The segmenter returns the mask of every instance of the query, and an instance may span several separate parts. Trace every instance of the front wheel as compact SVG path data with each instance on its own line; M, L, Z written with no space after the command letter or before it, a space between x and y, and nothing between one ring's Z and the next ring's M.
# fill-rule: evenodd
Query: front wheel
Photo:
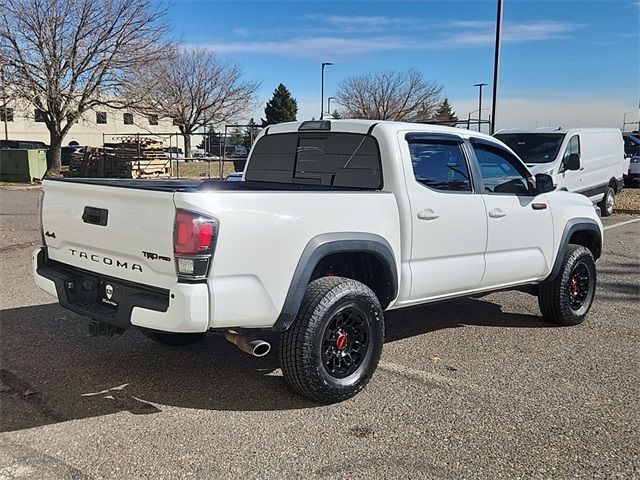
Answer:
M598 205L601 211L601 217L607 217L613 214L615 203L615 192L614 188L610 185L608 185L603 198Z
M311 282L307 287L299 312L293 325L282 334L280 352L283 375L288 385L297 392L319 402L332 403L345 400L357 394L367 383L373 375L381 355L384 339L384 325L382 308L376 295L365 285L354 280L340 277L325 277Z
M554 323L564 326L576 325L582 323L591 306L595 295L596 281L596 272L595 261L592 254L586 247L578 245L569 245L564 255L560 272L552 280L542 283L539 288L538 297L539 307L544 318Z

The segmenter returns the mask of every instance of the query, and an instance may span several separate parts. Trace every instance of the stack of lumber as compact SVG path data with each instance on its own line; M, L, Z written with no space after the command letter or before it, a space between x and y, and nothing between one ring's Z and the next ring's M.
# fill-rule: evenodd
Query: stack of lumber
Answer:
M104 143L104 151L107 156L113 155L121 160L130 161L132 169L132 174L135 178L166 177L170 176L170 163L163 149L163 143L154 139L142 138L130 137L120 137L120 143Z
M69 166L68 176L73 177L112 178L132 178L132 171L131 162L121 160L116 157L105 155L102 148L86 147L83 152L78 152L73 154Z
M88 147L82 152L74 154L69 169L69 176L108 178L157 178L170 176L170 161L164 152L162 143L154 140L146 139L138 139L134 137L122 137L120 142L112 143L105 143L102 148L96 148Z

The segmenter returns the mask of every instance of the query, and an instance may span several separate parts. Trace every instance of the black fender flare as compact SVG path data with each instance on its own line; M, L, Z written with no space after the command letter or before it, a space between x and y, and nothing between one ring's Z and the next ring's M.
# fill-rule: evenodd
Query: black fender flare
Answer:
M599 242L597 252L593 252L596 260L600 257L602 250L602 232L597 222L594 219L581 217L579 218L570 219L565 226L557 251L557 253L551 273L545 278L545 281L552 279L560 272L564 255L570 239L574 233L582 231L595 232Z
M369 233L361 233L345 232L343 233L328 233L319 235L311 239L304 248L293 275L281 312L273 326L272 329L279 332L287 330L294 322L303 299L306 288L317 265L325 257L331 254L349 252L364 252L373 254L380 259L387 269L390 278L392 293L390 298L394 299L398 293L398 277L394 253L389 243L381 236Z

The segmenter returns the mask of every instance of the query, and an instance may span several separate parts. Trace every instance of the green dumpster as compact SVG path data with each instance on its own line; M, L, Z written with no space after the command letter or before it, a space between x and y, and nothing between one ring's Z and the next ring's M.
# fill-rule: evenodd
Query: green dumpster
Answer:
M45 174L47 169L46 150L40 149L2 149L0 152L0 182L30 183L34 180L41 180Z

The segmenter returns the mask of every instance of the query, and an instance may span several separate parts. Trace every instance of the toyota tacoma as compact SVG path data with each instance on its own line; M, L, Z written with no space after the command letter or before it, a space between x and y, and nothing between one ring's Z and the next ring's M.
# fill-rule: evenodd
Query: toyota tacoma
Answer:
M265 332L279 332L281 369L288 386L318 402L338 402L359 393L373 375L384 345L384 311L465 296L475 296L497 290L521 290L537 296L543 318L563 326L581 324L593 302L596 285L596 261L602 252L603 228L596 209L585 196L554 190L551 176L531 173L513 151L495 138L475 132L431 125L355 120L282 123L264 128L250 152L243 179L239 182L100 179L44 179L40 210L43 246L33 253L36 285L58 298L61 306L89 318L94 333L113 334L135 326L157 341L171 345L187 345L210 333L219 333L248 353L259 356L270 351Z

